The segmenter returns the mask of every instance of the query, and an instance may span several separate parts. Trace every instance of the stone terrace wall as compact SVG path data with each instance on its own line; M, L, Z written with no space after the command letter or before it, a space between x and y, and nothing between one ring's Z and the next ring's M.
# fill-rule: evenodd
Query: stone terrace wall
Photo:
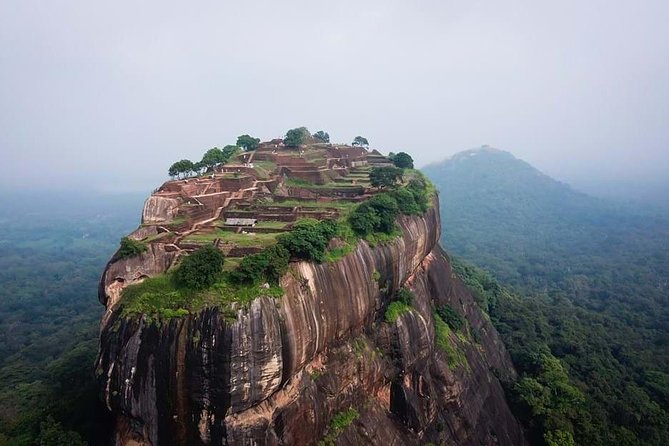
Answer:
M289 167L283 167L279 168L279 173L288 177L302 180L319 185L326 184L330 179L329 174L328 176L329 171L325 169L320 169L300 170Z

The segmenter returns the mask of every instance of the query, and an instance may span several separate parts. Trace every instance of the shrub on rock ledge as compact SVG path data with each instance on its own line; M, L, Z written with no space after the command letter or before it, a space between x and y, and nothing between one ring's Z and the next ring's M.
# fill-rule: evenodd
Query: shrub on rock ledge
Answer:
M420 205L416 202L415 195L407 188L401 188L391 192L390 194L396 201L399 207L399 211L403 214L408 215L421 215L424 211Z
M429 203L428 186L424 178L412 178L406 188L414 197L416 203L418 207L422 213L426 212L429 207Z
M212 245L208 245L184 258L175 273L174 279L178 287L196 290L201 290L209 287L214 284L222 273L225 255Z
M132 239L128 237L123 237L120 243L120 247L117 254L119 258L124 258L133 257L141 254L147 250L146 244L140 241Z
M316 220L306 219L296 223L290 232L283 234L278 237L278 243L284 247L294 259L322 262L325 257L325 250L329 241L337 233L337 223L331 220L318 221Z
M367 203L362 203L352 212L348 219L350 225L355 233L361 236L365 236L375 231L380 223L380 218L372 206Z
M380 189L383 188L390 187L388 188L396 187L398 182L401 181L403 172L402 169L395 167L375 167L371 169L369 176L371 185Z
M376 228L377 231L387 233L391 233L395 228L395 220L399 213L399 207L397 201L391 196L387 194L377 194L367 201L367 202L375 211L379 218L379 222Z
M282 275L287 271L290 258L290 254L284 246L278 244L269 247L259 253L244 257L232 275L233 280L240 283L256 283L266 281L273 284L277 284Z
M387 194L377 194L369 200L356 207L349 217L348 221L354 231L360 236L365 236L373 232L391 233L395 227L395 219L399 212L398 202L391 196Z

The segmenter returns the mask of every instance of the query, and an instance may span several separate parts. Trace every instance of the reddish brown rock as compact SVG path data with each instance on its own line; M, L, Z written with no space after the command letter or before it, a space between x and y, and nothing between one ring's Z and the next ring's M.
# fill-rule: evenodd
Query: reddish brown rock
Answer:
M142 223L164 223L173 220L177 215L181 201L175 198L155 195L151 195L146 201L144 205L142 217Z
M523 431L509 410L501 385L491 370L511 378L516 373L500 339L465 287L453 275L447 258L439 246L439 217L436 205L422 217L401 217L402 236L388 244L372 248L361 241L354 251L335 263L296 263L281 282L286 294L282 299L258 298L246 309L240 309L234 322L211 307L196 314L157 323L140 316L123 318L117 310L114 284L119 280L140 280L142 271L167 267L175 254L157 246L133 261L111 263L102 279L101 294L109 309L102 326L98 371L102 397L116 420L114 436L108 442L117 445L247 445L313 445L330 432L331 419L352 407L359 415L333 438L338 445L391 444L524 445ZM447 354L434 344L434 308L447 302L464 315L478 336L464 340L453 334L449 340L465 357L465 363L451 367ZM385 322L385 310L399 286L407 286L415 295L411 310L392 323Z

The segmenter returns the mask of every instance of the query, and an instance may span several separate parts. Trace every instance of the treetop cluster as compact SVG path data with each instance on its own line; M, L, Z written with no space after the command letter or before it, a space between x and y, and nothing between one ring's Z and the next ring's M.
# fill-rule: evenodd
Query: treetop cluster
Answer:
M194 162L188 159L184 159L174 162L168 169L169 176L173 178L184 178L213 171L214 167L228 163L234 156L243 151L254 151L260 144L260 138L254 137L244 133L238 137L235 145L226 145L221 149L214 147L206 151L200 161ZM319 130L312 135L307 128L303 126L288 130L282 140L287 147L295 148L308 143L330 143L330 134L323 130ZM391 152L388 157L399 169L413 168L413 159L405 151L395 154ZM357 147L370 147L367 138L360 136L356 136L350 145Z

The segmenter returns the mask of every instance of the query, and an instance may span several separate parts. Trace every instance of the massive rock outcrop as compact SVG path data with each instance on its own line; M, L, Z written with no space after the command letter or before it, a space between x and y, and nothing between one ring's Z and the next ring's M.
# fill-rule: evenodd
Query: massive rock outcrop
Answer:
M142 223L164 223L176 218L180 203L178 199L174 198L152 195L146 200L142 215Z
M102 397L115 419L110 445L308 445L317 443L347 445L423 445L429 443L467 445L525 445L522 428L510 412L497 376L512 378L516 372L497 333L470 293L452 273L447 256L439 246L439 212L436 204L423 217L400 217L401 236L376 248L360 241L355 250L338 261L320 264L301 262L293 264L280 283L285 291L283 298L259 297L232 317L215 308L159 322L143 316L122 316L117 282L136 279L136 269L160 269L173 253L153 251L143 254L139 266L110 264L101 283L101 299L108 307L103 323L97 368ZM447 303L467 319L469 334L448 333L449 350L436 344L434 309ZM383 316L396 291L403 285L415 294L411 308L390 323Z

